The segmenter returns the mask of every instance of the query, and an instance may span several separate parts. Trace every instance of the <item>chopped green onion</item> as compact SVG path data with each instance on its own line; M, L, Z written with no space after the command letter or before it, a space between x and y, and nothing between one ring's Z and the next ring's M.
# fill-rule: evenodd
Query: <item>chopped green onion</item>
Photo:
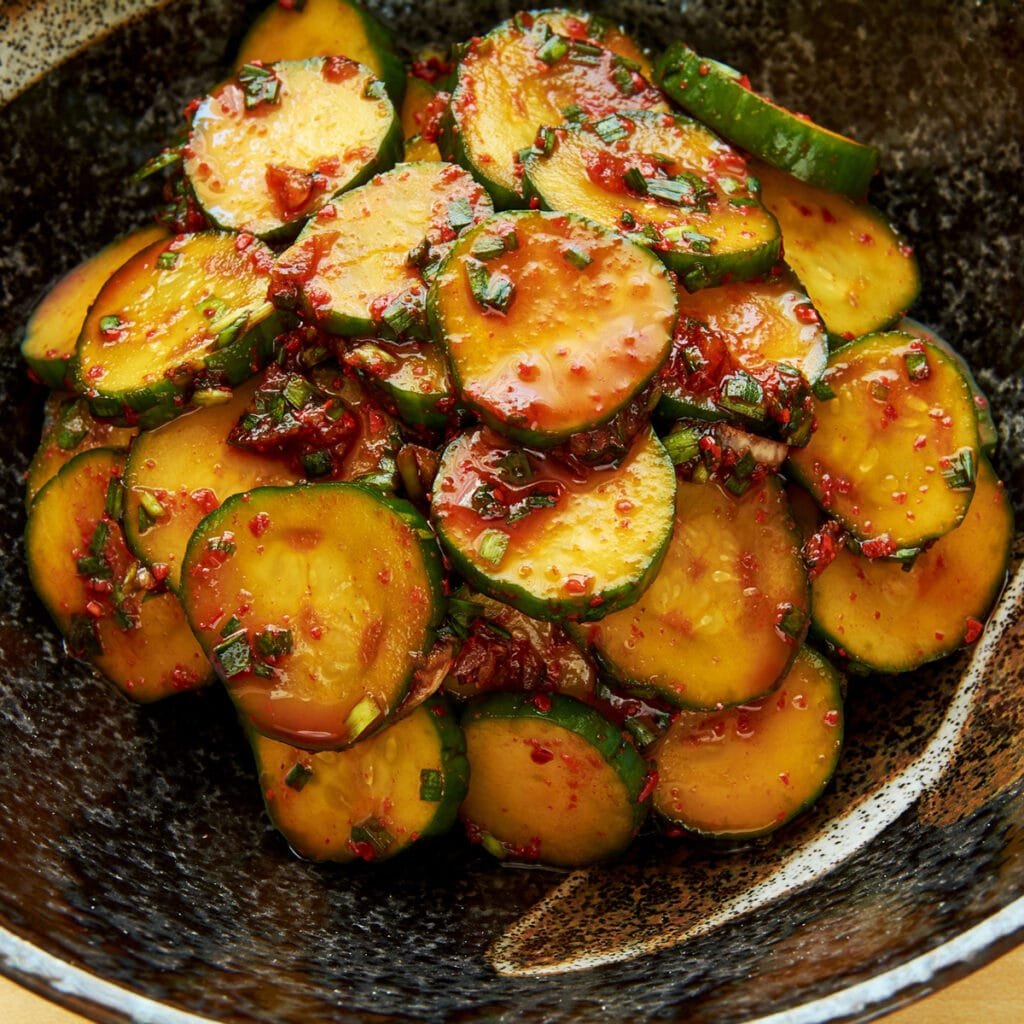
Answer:
M248 324L249 316L248 312L244 312L233 320L225 327L216 332L214 349L221 349L235 342Z
M449 202L447 208L447 216L450 227L457 233L466 227L474 223L475 219L473 208L468 198L463 196Z
M140 535L145 533L154 525L156 521L146 510L144 506L140 504L137 515L138 532Z
M584 120L586 115L582 108L576 104L572 104L562 109L561 112L566 121L577 122Z
M666 240L673 243L683 241L687 242L691 251L701 254L710 254L714 239L696 231L676 225L665 229L663 233Z
M319 449L311 452L303 453L301 460L306 476L313 478L329 475L333 470L333 461L329 452L323 449Z
M313 771L311 767L301 762L297 761L287 773L284 780L285 785L296 791L301 791L313 776Z
M632 96L640 89L632 70L624 63L616 63L612 70L611 74L612 80L622 94L626 96ZM623 58L616 58L617 62Z
M156 266L160 269L175 269L180 261L181 257L180 253L169 251L165 251L159 255L156 261Z
M635 227L637 222L635 218L631 212L627 210L623 210L620 215L620 221L624 227Z
M751 479L745 479L734 474L730 474L724 481L723 486L731 493L737 497L742 497L749 489L752 483Z
M557 496L549 494L531 494L510 506L505 518L506 523L511 524L518 521L537 509L554 507L557 503Z
M424 768L420 774L420 787L419 796L421 801L428 802L440 802L443 796L444 785L442 773L438 769Z
M386 94L386 87L382 81L374 79L375 80L368 81L364 87L363 94L364 98L371 99L382 99Z
M103 652L96 621L90 615L76 614L71 617L67 640L69 653L75 657L99 657Z
M584 250L578 246L572 245L563 251L562 255L565 260L578 270L582 271L593 262L593 258Z
M221 638L227 638L228 636L237 632L242 628L242 621L235 615L231 615L220 631Z
M522 450L510 450L498 459L494 464L498 470L499 477L506 483L517 484L528 482L533 478L533 472L527 455Z
M504 556L509 544L510 538L508 534L502 531L494 529L487 529L478 536L476 547L480 557L493 565L498 565Z
M490 854L499 860L503 860L507 858L508 852L505 846L498 839L488 832L480 832L480 842L483 848Z
M246 631L240 631L213 648L214 657L221 669L225 678L230 679L249 671L252 664L252 655Z
M949 488L953 490L970 490L974 488L977 472L974 449L965 447L960 449L954 454L948 457L948 466L942 469L942 474Z
M567 38L557 35L552 35L536 50L536 58L550 66L554 65L568 53L570 44Z
M783 613L778 623L778 628L786 635L793 639L798 639L803 632L807 618L806 613L801 609L795 606L789 605Z
M888 400L890 395L890 389L888 384L883 381L876 380L871 382L870 387L870 391L871 397L877 401L883 402Z
M363 734L382 718L383 712L372 695L367 694L352 709L346 719L349 741L353 741Z
M534 151L540 155L548 156L552 153L556 142L556 137L554 129L545 126L540 128L535 139L534 147Z
M506 252L518 248L518 238L514 230L501 235L485 234L481 235L475 240L471 250L471 255L479 260L484 261L499 257Z
M638 168L633 167L624 173L623 178L624 184L633 191L642 195L646 194L648 190L648 180Z
M678 465L688 462L700 454L699 440L702 435L701 429L696 427L689 427L674 432L666 436L663 443L670 458L674 465Z
M89 428L82 416L77 415L62 422L55 435L56 444L63 451L70 451L83 441L88 434Z
M192 400L195 405L202 407L209 407L226 403L231 399L232 393L229 388L224 387L220 388L206 388L198 390L193 393Z
M182 149L178 144L166 148L149 160L132 174L130 179L133 183L137 183L165 168L181 162L183 155Z
M225 301L216 296L209 296L196 303L194 309L201 315L209 319L223 312L228 307Z
M757 380L743 371L739 371L726 378L720 389L718 404L721 408L745 417L763 420L766 414L763 388Z
M431 249L430 243L427 238L423 238L419 243L408 251L405 262L409 265L421 268L427 262Z
M236 546L234 542L234 534L227 530L224 534L211 537L207 539L207 551L216 552L228 555L234 554L236 550Z
M733 468L733 473L737 476L743 479L749 478L758 465L751 451L748 448L737 462Z
M118 315L105 315L99 319L99 328L102 333L110 333L120 329L122 322Z
M466 270L472 294L477 303L484 307L489 307L503 313L507 312L515 293L515 284L504 274L491 274L483 263L470 257L465 262Z
M385 826L376 817L370 816L352 828L350 836L352 843L369 844L377 856L383 856L394 842L394 838Z
M136 491L141 506L154 521L160 518L166 514L166 509L157 497L152 492L141 490Z
M930 375L930 367L927 355L924 351L911 351L903 354L903 358L909 379L915 381L919 381L928 379Z
M740 208L745 208L759 206L758 201L752 198L734 197L728 199L729 206Z
M312 398L313 390L310 384L302 377L298 375L290 375L282 391L287 402L295 409L300 409Z
M113 520L119 520L123 514L125 490L123 480L119 477L114 477L108 483L105 504L106 515Z
M593 129L606 144L626 138L629 134L629 130L618 115L611 114L593 124Z
M837 398L836 393L823 376L811 386L811 391L815 398L821 401L827 401Z
M447 613L448 624L456 634L463 638L468 636L470 626L473 620L483 615L483 608L477 603L460 598L449 598Z
M293 649L293 636L291 630L271 625L256 634L254 639L257 650L265 657L278 657L285 654L290 654Z
M280 91L281 83L273 68L254 64L246 64L237 72L237 79L243 90L246 109L251 110L263 104L277 104L280 99Z

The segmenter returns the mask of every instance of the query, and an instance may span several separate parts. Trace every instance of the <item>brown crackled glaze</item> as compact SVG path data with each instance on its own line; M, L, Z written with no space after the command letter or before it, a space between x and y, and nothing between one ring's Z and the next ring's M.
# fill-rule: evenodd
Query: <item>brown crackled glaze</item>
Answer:
M1024 934L1024 753L1022 582L1018 576L978 649L905 677L849 679L847 751L834 784L813 811L770 840L746 846L685 845L644 837L622 864L569 874L503 868L452 836L377 868L338 869L296 861L264 818L249 758L225 696L216 689L146 708L131 707L84 667L70 661L28 584L21 554L21 478L38 436L42 393L27 382L16 349L20 328L47 287L84 256L150 215L159 185L127 186L126 177L180 126L180 110L221 76L257 3L56 0L5 4L0 12L0 90L9 99L57 58L110 30L0 109L7 154L0 171L0 389L7 414L0 493L0 971L100 1020L273 1022L398 1020L782 1022L865 1019L994 956ZM656 45L679 35L699 50L740 67L777 98L883 149L883 170L870 195L915 240L925 288L912 313L966 351L994 405L1002 442L998 465L1021 513L1024 490L1024 278L1024 79L1024 7L1015 4L742 2L624 0L613 7ZM483 30L510 10L508 4L420 2L377 3L408 46ZM158 8L121 24L142 6Z

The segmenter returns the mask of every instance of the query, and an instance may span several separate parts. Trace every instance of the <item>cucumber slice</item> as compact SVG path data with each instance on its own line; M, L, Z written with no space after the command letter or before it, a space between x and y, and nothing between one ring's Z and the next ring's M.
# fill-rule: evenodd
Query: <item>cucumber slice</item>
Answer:
M1014 537L1013 512L1005 490L986 459L980 459L977 486L963 522L916 557L910 566L893 561L867 559L844 548L812 583L811 608L814 630L838 653L865 668L888 673L909 671L977 640L983 624L1005 581Z
M587 35L588 16L566 11L555 11L515 18L498 26L481 39L474 39L457 67L457 76L440 143L442 155L463 165L488 189L499 209L524 205L517 154L533 144L540 126L560 124L568 116L599 117L617 110L668 109L659 91L643 78L637 62L605 46L613 41L610 34Z
M675 528L668 552L654 582L635 604L596 623L574 630L614 678L639 695L661 697L680 707L702 709L741 704L770 692L788 670L807 628L809 602L807 580L800 552L801 545L779 477L769 474L738 497L716 482L679 482L675 506Z
M726 285L689 295L679 292L680 311L670 360L658 378L662 391L657 412L670 418L733 419L756 431L781 434L790 444L806 440L811 422L803 409L808 395L807 386L819 380L828 360L827 336L808 297L787 274L756 281ZM760 398L748 404L736 401L737 383L751 377L754 390L760 390ZM803 381L793 380L786 368L798 372Z
M960 371L971 391L977 419L979 438L982 453L992 459L999 444L999 436L988 399L975 378L968 362L953 346L924 325L910 318L904 318L897 324L895 329L919 338L934 345L955 360Z
M781 239L777 223L759 202L743 158L701 125L685 117L644 111L609 115L599 120L542 130L537 146L522 158L524 194L537 197L543 209L574 210L653 248L690 292L729 280L743 280L768 272L780 257Z
M654 578L672 533L675 473L664 448L650 429L643 431L618 468L571 471L556 459L518 449L487 430L477 430L457 437L444 451L431 498L432 515L441 539L458 571L477 589L539 620L597 619L634 602Z
M313 753L281 743L248 729L268 816L298 855L317 861L383 860L398 854L420 839L447 831L453 823L467 787L468 770L464 738L449 704L436 696L404 718L346 751Z
M85 399L52 395L48 398L44 419L44 427L39 446L29 466L26 477L26 507L29 507L43 486L57 474L59 470L79 453L96 448L126 448L138 432L137 428L120 427L94 418L91 414Z
M789 463L799 481L811 492L823 509L844 525L868 557L891 557L920 546L952 530L965 516L974 487L979 446L973 398L955 360L930 343L897 331L863 337L833 352L821 383L835 397L814 402L817 428L806 447L792 450Z
M304 0L289 6L274 2L258 17L242 40L235 62L235 71L254 61L265 63L342 55L367 67L384 83L395 106L402 102L405 85L405 68L390 31L362 5L349 0Z
M668 355L676 313L676 290L663 264L648 250L587 219L572 214L524 211L499 214L462 235L436 276L427 299L433 335L444 343L460 398L490 426L524 444L546 448L612 419L648 382Z
M293 237L305 220L337 194L359 185L395 164L402 154L401 130L391 101L368 69L340 55L259 66L248 65L202 100L193 117L184 168L197 200L212 223L223 229L249 232L269 241Z
M189 543L181 574L182 599L196 635L214 663L244 721L269 738L311 750L342 749L382 727L402 701L443 613L441 562L428 525L411 506L359 484L329 483L285 488L261 488L231 497L200 522Z
M462 719L470 771L469 789L460 811L470 838L498 857L570 867L606 860L621 852L634 838L647 814L649 790L647 764L627 737L594 709L565 695L494 694L471 704Z
M398 415L406 424L443 430L451 421L456 400L452 381L441 347L433 344L420 342L397 344L381 341L367 341L357 345L343 355L345 364L361 371L365 378L380 389L393 404Z
M282 318L266 299L272 255L262 243L221 232L203 232L153 244L130 259L104 284L83 325L77 348L76 387L89 398L94 415L152 427L181 413L193 391L244 381L254 373L282 326Z
M811 806L825 788L835 770L842 744L844 720L840 674L817 653L802 647L790 671L774 694L748 706L714 712L683 712L676 717L662 739L650 750L659 776L653 792L653 809L674 825L711 838L748 838L773 832Z
M496 690L557 692L592 702L595 696L596 674L593 663L577 647L560 625L531 618L508 605L463 587L449 602L449 626L463 641L444 684L446 692L463 700Z
M312 219L295 243L281 255L275 268L271 299L289 308L298 305L328 331L343 335L428 336L425 311L426 287L423 276L432 274L460 231L494 213L488 193L462 169L447 163L402 164L335 200Z
M677 42L670 45L656 63L655 79L675 102L730 141L763 160L812 185L857 197L864 195L878 162L877 150L819 126L807 118L793 113L752 91L747 78L727 65L701 57L684 44Z
M104 283L123 263L142 249L168 236L166 229L158 225L149 225L126 234L77 266L57 282L38 305L27 323L21 349L25 361L43 384L54 389L66 389L73 375L71 364L75 354L77 339L89 309Z
M803 285L830 333L845 341L890 327L916 299L920 290L920 274L912 249L903 241L879 211L867 205L812 187L760 163L753 167L760 181L762 201L777 219L782 231L785 259Z
M168 584L177 591L180 581L181 562L194 529L204 517L231 495L262 486L292 484L302 477L277 456L244 450L228 443L229 433L252 401L258 381L245 382L226 402L188 413L156 429L142 433L133 445L125 469L125 532L131 549L151 568L167 573Z
M213 678L210 666L187 624L182 608L174 593L159 590L152 575L141 570L130 554L118 519L124 452L98 447L75 456L41 489L30 510L25 537L27 559L33 586L66 639L68 653L91 663L126 695L139 702L148 702L207 684Z

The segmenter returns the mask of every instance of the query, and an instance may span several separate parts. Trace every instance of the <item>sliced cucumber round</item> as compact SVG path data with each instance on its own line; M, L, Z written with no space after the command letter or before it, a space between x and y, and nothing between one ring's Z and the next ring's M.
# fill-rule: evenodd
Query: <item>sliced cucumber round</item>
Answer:
M272 254L261 242L220 232L202 232L155 243L128 260L102 287L83 325L77 347L76 388L87 396L95 415L149 427L182 413L196 389L241 383L257 370L284 321L266 298Z
M368 67L386 86L393 103L397 106L402 103L405 86L404 64L389 30L362 5L351 0L303 0L288 6L274 1L257 19L243 38L235 64L236 70L255 61L266 63L342 55Z
M786 262L796 274L832 336L846 341L892 326L917 297L920 290L920 274L912 249L906 245L881 213L869 205L807 185L782 172L757 163L753 168L760 182L762 200L781 226Z
M304 858L320 861L384 860L396 855L420 839L445 832L451 827L467 788L468 771L463 734L448 702L435 696L408 715L348 750L314 753L270 739L252 730L248 731L268 815L293 850Z
M801 545L779 477L771 474L752 484L742 495L732 494L717 482L679 482L675 506L675 528L666 557L653 583L631 607L573 631L593 650L603 667L618 681L638 694L663 698L681 707L703 709L746 703L771 691L788 669L805 634L808 621L808 585L800 551Z
M676 103L730 141L763 160L812 185L857 197L864 195L878 162L877 150L822 127L807 118L793 113L753 91L745 77L727 65L701 57L683 43L676 42L670 45L656 63L655 78Z
M192 536L183 562L180 592L193 629L223 679L244 721L269 738L311 750L342 749L382 727L402 702L417 669L430 648L444 608L440 558L429 527L411 505L359 484L328 483L285 488L265 487L234 496L201 521Z
M220 228L246 232L275 241L293 236L309 216L324 206L334 195L357 186L395 164L402 152L401 128L387 92L367 68L340 55L265 65L247 65L202 100L194 115L183 167L199 204L211 222Z
M460 812L470 838L496 857L570 867L606 860L621 852L635 836L648 812L648 765L622 731L593 708L565 695L496 694L471 703L462 719L470 771L469 788Z
M742 707L712 712L683 712L676 717L665 734L649 751L659 773L653 796L653 809L672 824L704 836L749 838L774 831L811 806L827 785L837 764L842 745L844 718L840 674L820 656L807 647L800 649L795 662L776 692L760 701Z
M585 117L600 117L615 110L668 109L659 91L642 78L639 62L605 47L614 41L603 29L600 40L587 35L588 16L556 11L515 17L470 44L460 63L440 142L442 154L466 167L490 192L499 209L523 205L518 154L533 145L540 127L558 124L575 112Z
M906 565L894 560L869 559L843 548L813 582L811 590L811 613L815 632L841 656L869 670L891 673L909 671L977 640L984 621L1006 579L1014 536L1013 512L1005 490L986 459L980 459L977 484L965 520Z
M126 234L77 266L57 282L38 305L27 323L21 349L24 359L43 384L54 389L67 389L73 377L72 361L75 355L77 339L89 309L103 285L123 263L142 249L168 236L167 229L158 225L148 225Z
M462 168L438 162L402 164L334 200L313 218L292 246L278 258L270 297L281 306L299 306L327 330L342 335L402 337L430 337L426 323L424 274L432 274L460 231L491 216L494 207L486 191Z
M768 272L780 257L781 239L777 223L758 200L756 186L742 157L700 124L683 116L642 111L613 113L601 119L542 130L535 148L522 158L524 194L537 197L543 209L574 210L653 248L690 292L728 280L739 281Z
M484 428L459 436L445 449L434 484L430 507L441 539L459 572L477 589L539 620L599 619L634 602L654 578L671 536L676 482L672 462L651 429L642 432L618 468L571 471L556 459L518 449Z
M151 574L142 570L130 554L118 518L123 499L121 478L124 464L124 451L96 447L74 457L39 492L30 510L25 537L27 560L32 584L64 636L69 654L90 662L125 694L138 702L148 702L204 685L213 679L211 668L189 627L177 596L160 590Z
M979 447L974 401L955 360L930 343L898 331L866 336L836 350L831 357L818 392L835 396L814 402L817 428L806 447L792 450L789 463L801 483L811 492L823 509L843 523L867 557L891 557L908 549L915 549L953 529L965 516L974 488Z
M428 296L428 312L435 337L445 345L460 398L492 428L524 444L547 448L611 420L649 382L669 353L676 313L675 287L663 264L648 250L594 222L574 214L521 211L496 215L462 235L438 272Z

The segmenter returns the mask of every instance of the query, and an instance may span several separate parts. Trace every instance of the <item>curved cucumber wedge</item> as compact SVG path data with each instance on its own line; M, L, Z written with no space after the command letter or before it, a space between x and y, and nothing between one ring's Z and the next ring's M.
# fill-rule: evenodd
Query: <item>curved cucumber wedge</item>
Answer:
M751 90L743 75L726 65L701 57L684 44L677 42L670 45L656 62L655 79L675 102L730 141L763 160L815 186L857 197L864 195L878 162L878 154L875 149L824 128L781 107Z
M194 115L183 167L197 199L210 221L222 229L248 232L275 242L293 236L307 219L335 195L359 185L395 164L402 152L401 126L384 88L366 67L344 57L333 56L254 67L247 65L202 100Z
M91 663L126 695L139 702L149 702L211 682L212 670L189 627L177 596L159 589L151 575L142 571L129 552L117 515L120 508L124 452L97 447L76 456L41 490L31 508L25 538L29 572L36 591L65 637L68 653Z
M123 263L142 249L168 236L167 229L158 225L149 225L126 234L77 266L55 284L36 308L26 326L21 348L24 359L43 384L54 389L67 389L73 375L71 363L75 355L77 339L89 309L103 285Z
M401 105L405 88L404 64L389 30L361 4L348 0L306 0L288 7L275 1L257 18L242 41L235 62L236 70L256 60L266 63L342 55L368 67L385 85L394 105Z
M775 693L755 703L738 708L712 712L684 712L676 717L663 737L649 751L659 774L653 797L653 809L671 823L704 836L748 838L772 832L811 806L827 785L835 769L842 746L844 721L840 674L820 656L805 646Z
M299 856L318 861L384 860L396 855L420 839L445 832L452 826L467 787L468 771L463 734L448 702L435 696L415 711L355 746L344 751L313 753L268 738L248 729L268 817Z
M342 749L382 727L402 702L420 662L433 643L433 631L444 611L441 562L429 526L410 505L359 484L329 483L282 488L266 487L233 496L201 522L192 535L182 566L181 596L195 633L217 668L244 721L268 737L311 750Z
M817 427L806 447L791 450L789 462L798 480L811 492L822 508L845 526L867 557L891 557L903 550L917 548L955 528L966 514L974 488L979 447L974 400L955 360L932 344L899 331L866 336L834 351L821 383L834 397L814 402Z
M660 367L669 353L677 303L674 284L663 264L651 252L607 228L576 214L523 211L495 215L461 236L437 274L428 297L428 313L434 335L444 345L462 401L494 429L526 445L551 448L572 435L605 424L632 401Z
M95 415L149 427L172 418L184 410L194 391L240 383L258 370L282 324L282 318L266 298L272 254L261 242L219 232L202 232L151 245L126 262L101 289L82 327L77 349L76 386L88 399Z
M536 147L522 158L524 194L537 197L542 208L579 212L652 248L691 292L729 280L744 280L768 272L780 257L781 241L778 225L758 200L756 185L742 157L703 126L684 116L643 111L614 113L599 120L541 130Z
M480 843L494 856L570 867L606 860L622 851L635 836L648 812L648 765L622 731L593 708L562 694L496 694L471 703L462 719L470 771L469 790L460 812L471 840Z
M642 77L639 63L604 46L614 40L588 35L589 16L560 11L517 17L498 26L482 38L473 40L458 65L456 81L439 143L443 156L463 165L488 189L499 209L524 205L517 154L531 146L541 126L562 123L566 110L575 109L586 117L599 117L617 110L650 109L668 111L661 94Z
M535 618L594 620L633 603L653 580L671 537L676 483L672 462L650 428L639 435L623 462L613 469L570 471L558 460L518 449L485 429L461 435L445 449L434 484L430 507L440 537L458 570L475 588Z
M920 290L920 273L913 253L876 208L811 186L760 163L753 168L760 181L762 200L781 226L786 261L801 282L832 336L846 341L891 326L915 300Z
M343 335L429 338L426 322L426 277L433 274L459 232L493 214L493 205L486 191L462 168L436 161L399 165L338 198L314 216L293 245L280 256L274 270L271 299L289 308L298 305L330 332Z
M745 703L771 691L787 671L805 634L808 620L808 586L797 533L779 477L771 475L750 487L742 497L731 494L715 481L678 483L674 534L656 580L632 606L574 631L595 653L603 667L622 684L641 695L661 697L680 707L704 709Z
M906 565L894 560L869 559L843 548L811 585L811 612L814 631L840 656L870 670L890 673L908 671L975 641L1005 580L1014 537L1013 513L1005 490L986 459L980 459L977 486L963 522Z

